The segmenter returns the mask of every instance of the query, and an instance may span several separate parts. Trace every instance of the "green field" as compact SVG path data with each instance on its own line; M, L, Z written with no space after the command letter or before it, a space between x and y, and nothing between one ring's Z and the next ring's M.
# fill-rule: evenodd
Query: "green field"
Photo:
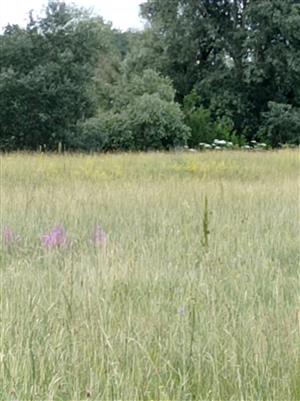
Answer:
M300 164L299 151L286 150L277 152L247 152L169 153L98 155L39 155L16 154L1 156L1 230L8 225L21 237L10 248L2 244L0 262L0 400L176 400L257 400L300 401L300 305L299 224ZM48 251L42 248L40 237L58 224L64 224L70 240L68 247ZM95 223L100 224L108 235L107 248L95 248L89 241Z

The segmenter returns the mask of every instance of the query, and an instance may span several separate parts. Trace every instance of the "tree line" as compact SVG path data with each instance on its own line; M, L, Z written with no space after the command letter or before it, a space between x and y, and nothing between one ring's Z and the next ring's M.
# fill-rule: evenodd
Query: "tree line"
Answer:
M165 149L186 145L196 148L201 142L210 143L217 138L241 144L254 140L263 141L275 147L285 143L299 144L300 122L300 0L148 0L141 4L140 11L146 23L144 30L121 32L114 29L100 17L84 9L51 0L47 4L44 14L37 17L30 11L26 27L8 24L0 35L0 150L36 150L40 148L55 150L59 146L74 150L97 151Z

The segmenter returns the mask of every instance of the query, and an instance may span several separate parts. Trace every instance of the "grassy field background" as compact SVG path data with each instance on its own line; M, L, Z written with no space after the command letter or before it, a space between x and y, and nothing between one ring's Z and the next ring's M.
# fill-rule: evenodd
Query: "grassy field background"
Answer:
M9 250L2 246L0 260L0 400L251 400L300 400L300 338L299 193L300 165L299 152L288 150L277 152L245 152L95 155L42 155L13 154L1 156L1 229L7 225L21 236L19 243ZM45 251L39 238L58 224L64 224L73 245L65 249ZM89 241L95 223L103 227L109 238L106 249L95 249ZM203 246L203 223L205 196L208 203L208 249Z

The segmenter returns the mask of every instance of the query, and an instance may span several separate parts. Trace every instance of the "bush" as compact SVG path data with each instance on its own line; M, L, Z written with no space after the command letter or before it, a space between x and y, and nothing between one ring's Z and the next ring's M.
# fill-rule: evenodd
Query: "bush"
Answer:
M293 108L291 105L273 102L269 102L268 106L269 110L262 114L263 120L263 125L259 132L259 136L268 143L273 146L277 146L280 144L288 143L293 144L299 144L300 122L300 109Z
M67 147L73 149L78 149L86 151L99 151L103 150L108 146L109 134L107 127L107 122L105 116L99 117L90 118L83 122L79 122L74 133L68 137L67 143Z
M180 109L179 105L173 102L168 102L161 99L158 94L145 94L135 98L122 112L111 115L110 120L107 125L109 132L109 145L112 149L117 148L125 150L147 150L168 149L177 146L185 145L189 136L189 128L183 123L184 117Z
M197 147L200 142L211 143L216 136L214 132L214 126L211 121L210 114L209 110L201 107L187 114L185 121L190 128L192 132L188 141L189 146L193 147Z
M142 75L134 75L130 77L122 76L118 82L110 87L110 110L99 109L97 116L78 123L75 132L68 139L68 148L90 151L122 150L130 151L170 149L174 147L186 145L191 132L184 122L184 115L178 104L174 102L175 92L169 80L160 76L157 72L150 70L145 70Z
M73 140L74 145L82 149L86 147L99 150L149 150L168 149L173 147L185 145L190 134L190 129L184 124L184 116L178 104L174 102L175 92L169 79L163 77L155 71L148 69L140 75L122 75L117 83L109 87L110 108L106 111L100 110L97 117L79 125L79 131Z
M178 104L162 100L158 94L146 94L135 98L132 102L119 113L111 111L105 113L103 112L97 117L89 119L78 124L76 131L69 139L68 147L72 149L79 149L87 151L120 150L128 151L169 149L177 146L181 146L186 144L190 132L188 127L183 122L184 117Z
M243 144L243 137L241 136L238 137L235 133L233 129L233 122L227 118L220 119L216 122L212 121L210 111L200 106L200 107L186 114L185 123L190 127L191 131L191 135L188 141L189 146L193 147L197 147L201 143L212 143L215 138L219 139L233 142L233 144L238 145Z
M109 137L107 146L107 150L126 150L124 151L134 150L134 142L133 133L131 127L130 121L128 118L127 113L124 111L120 113L107 112L106 125L109 135Z

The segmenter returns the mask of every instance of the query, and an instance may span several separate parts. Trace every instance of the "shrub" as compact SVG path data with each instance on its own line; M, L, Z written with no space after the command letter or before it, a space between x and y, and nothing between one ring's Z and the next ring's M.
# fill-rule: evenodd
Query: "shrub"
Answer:
M126 112L125 111L118 113L108 112L106 117L106 127L108 131L109 135L108 139L107 148L109 150L135 150L133 145L134 141L130 123Z
M190 127L191 131L190 137L188 141L189 146L193 147L197 147L200 142L211 143L216 135L214 132L214 126L212 122L211 123L210 110L200 107L188 113L185 120L186 124Z
M103 116L91 118L84 121L78 123L75 131L68 139L68 147L72 149L78 149L88 151L99 151L103 150L108 146L108 142L109 134L107 127L107 119L104 114Z
M109 128L109 145L113 148L139 150L168 149L177 146L185 145L189 135L189 129L184 123L184 117L178 104L163 100L156 94L145 94L136 98L120 113L112 115L108 124Z
M299 144L300 120L300 109L293 108L291 105L273 102L269 102L268 106L269 110L262 115L263 119L263 125L259 132L259 136L273 146L277 146L281 143Z

